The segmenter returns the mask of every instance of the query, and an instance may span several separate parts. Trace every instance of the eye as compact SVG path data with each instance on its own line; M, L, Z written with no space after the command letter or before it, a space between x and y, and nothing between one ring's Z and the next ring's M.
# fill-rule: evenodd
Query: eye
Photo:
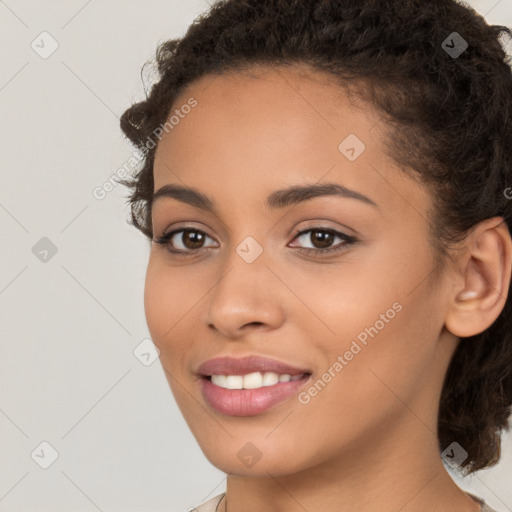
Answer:
M298 239L303 239L303 243L311 242L313 248L303 247L296 248L298 252L309 254L323 255L329 253L346 250L349 246L355 244L358 240L354 237L330 228L314 227L296 233L293 240ZM204 243L207 238L212 239L202 230L191 228L181 228L173 230L154 239L154 242L166 246L167 250L172 254L179 257L186 257L195 255L205 248ZM341 242L336 245L331 246L337 237Z
M298 248L297 250L302 253L309 254L325 254L345 250L351 245L357 242L356 238L339 231L330 228L315 227L298 232L294 239L302 239L303 243L307 243L308 241L312 244L313 248ZM340 239L342 241L335 246L331 246L336 238Z
M174 254L188 256L192 252L198 252L198 250L203 249L203 245L206 238L211 238L204 232L197 229L188 228L176 229L162 235L154 240L157 243L166 246L168 251ZM175 241L178 245L178 249L175 245ZM175 235L182 234L179 236Z

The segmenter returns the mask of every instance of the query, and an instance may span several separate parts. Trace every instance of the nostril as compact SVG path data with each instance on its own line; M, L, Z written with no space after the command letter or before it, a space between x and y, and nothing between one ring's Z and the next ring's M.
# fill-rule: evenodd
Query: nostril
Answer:
M251 322L247 324L243 327L252 326L260 326L264 325L263 322Z

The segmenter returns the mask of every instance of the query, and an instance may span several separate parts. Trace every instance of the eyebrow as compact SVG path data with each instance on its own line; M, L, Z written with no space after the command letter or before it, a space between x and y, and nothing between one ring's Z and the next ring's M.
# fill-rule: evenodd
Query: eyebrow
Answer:
M339 196L339 197L356 199L372 206L379 208L373 200L362 194L336 183L326 183L322 184L299 185L275 191L268 196L265 206L271 209L278 209L297 204L316 197L325 196ZM163 186L154 193L152 197L152 206L159 199L165 197L172 198L195 207L211 212L218 213L214 202L207 196L195 189L174 184L168 184Z

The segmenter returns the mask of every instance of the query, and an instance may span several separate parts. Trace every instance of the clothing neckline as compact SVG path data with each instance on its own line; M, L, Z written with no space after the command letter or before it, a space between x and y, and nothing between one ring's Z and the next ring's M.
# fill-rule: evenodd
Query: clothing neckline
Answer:
M483 499L467 491L464 491L466 495L467 495L472 499L478 504L481 506L480 511L480 512L484 512L486 503ZM218 512L218 508L221 502L224 498L227 492L223 492L213 499L213 500L217 499L216 505L215 512Z

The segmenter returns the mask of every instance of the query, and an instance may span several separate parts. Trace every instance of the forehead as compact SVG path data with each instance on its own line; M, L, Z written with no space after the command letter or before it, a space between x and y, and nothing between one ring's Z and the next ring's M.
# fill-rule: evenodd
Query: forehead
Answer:
M355 96L349 97L329 74L311 70L305 66L291 67L270 67L254 66L247 70L230 72L219 75L207 75L192 83L177 97L171 110L171 115L182 109L192 96L198 104L187 114L182 116L178 124L173 126L172 135L161 141L157 150L157 156L166 149L172 149L177 159L181 156L193 157L197 149L216 149L217 154L228 145L239 152L246 147L248 155L251 151L257 151L261 159L267 156L276 158L276 146L284 151L290 149L295 154L319 153L328 149L337 153L339 143L350 133L356 134L368 144L375 146L380 142L378 132L371 131L379 122L380 116Z
M209 191L220 200L239 201L241 205L258 197L265 197L275 189L303 182L335 181L370 196L396 201L395 194L409 195L412 187L417 186L400 173L386 153L382 135L386 127L377 112L354 96L350 96L326 73L312 71L306 67L252 67L250 71L230 72L219 75L205 75L185 89L174 102L171 115L193 98L197 105L180 116L179 122L163 136L157 148L154 168L155 190L168 183L185 184L204 191Z

